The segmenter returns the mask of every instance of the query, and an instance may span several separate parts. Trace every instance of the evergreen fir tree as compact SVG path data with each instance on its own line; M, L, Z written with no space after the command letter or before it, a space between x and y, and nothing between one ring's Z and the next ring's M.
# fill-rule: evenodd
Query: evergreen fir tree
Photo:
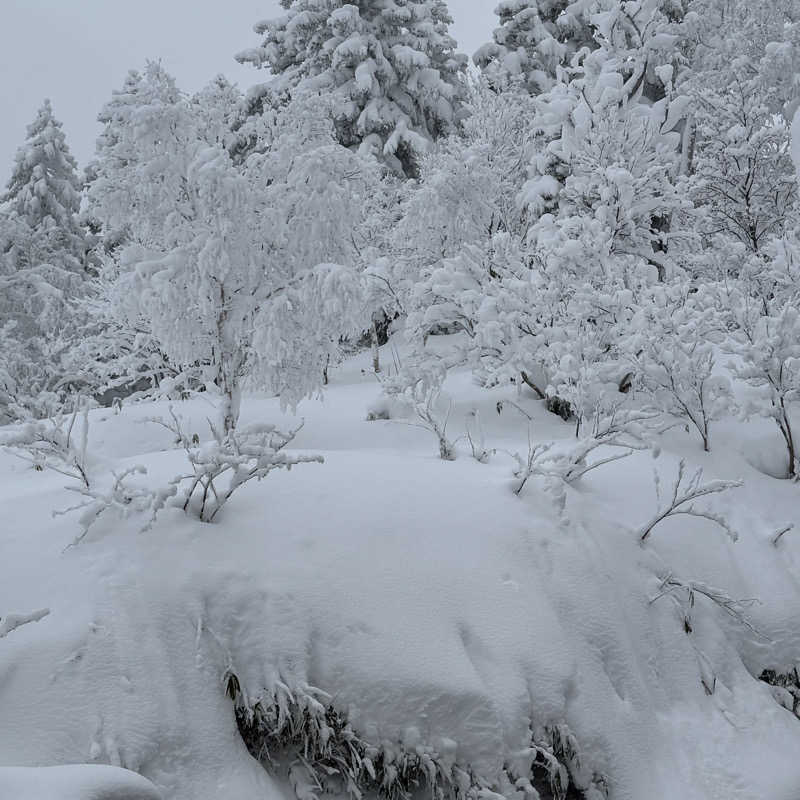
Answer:
M78 220L81 187L76 163L67 146L61 122L54 117L50 100L45 100L32 123L28 126L26 140L18 150L11 178L2 199L5 211L16 216L34 235L40 260L54 261L60 266L76 271L82 270L86 251L86 235ZM16 268L37 265L25 258Z
M366 0L356 5L339 0L321 3L317 0L280 0L287 13L282 17L257 24L256 32L265 36L261 46L241 53L237 57L240 62L269 67L275 77L271 85L272 91L300 88L334 93L338 101L335 117L338 140L342 145L375 154L398 173L416 174L420 154L425 152L430 142L450 131L459 113L467 58L456 52L456 43L447 32L451 20L444 0Z
M573 55L582 47L594 48L593 31L581 14L586 3L576 3L569 0L501 0L496 9L500 24L493 33L493 41L482 46L474 55L474 63L481 68L492 86L498 89L506 88L510 82L521 83L534 95L551 89L559 66L568 64Z
M80 187L76 163L67 146L61 123L54 118L50 102L46 100L29 128L26 140L17 153L12 176L0 207L0 348L3 354L0 364L4 387L0 399L0 418L49 415L57 408L70 377L64 364L64 353L77 331L78 315L73 302L85 292L88 238L79 221Z

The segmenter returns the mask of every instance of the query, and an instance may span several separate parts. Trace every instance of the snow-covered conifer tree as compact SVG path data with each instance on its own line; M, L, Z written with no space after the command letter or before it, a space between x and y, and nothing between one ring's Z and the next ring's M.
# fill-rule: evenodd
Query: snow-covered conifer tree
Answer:
M148 219L145 226L147 210L157 207L156 196L172 192L176 197L181 189L174 184L164 185L164 180L172 175L169 171L155 162L157 156L167 162L171 156L177 157L191 134L186 127L186 116L182 116L179 104L183 99L172 77L156 62L148 62L142 72L132 70L127 76L122 89L112 92L112 98L103 108L97 118L104 126L97 141L96 156L89 168L88 216L102 233L104 248L109 251L131 236L131 219L136 219L135 238L141 243L146 243L160 227L162 220L156 216ZM151 174L142 174L142 166L145 161L151 161ZM151 176L159 178L140 183Z
M73 302L85 292L88 237L78 218L80 202L80 184L75 161L67 146L61 123L54 116L49 101L45 101L28 131L26 140L17 152L12 176L0 207L0 327L3 337L6 413L14 417L52 413L58 404L62 386L70 382L71 377L63 359L69 340L76 336L79 317Z
M78 220L81 186L77 171L77 163L69 151L61 123L55 117L49 100L45 100L34 120L28 127L26 140L17 152L12 175L2 199L4 209L20 218L36 234L38 247L50 249L60 266L78 272L83 269L87 245L85 232ZM32 266L33 262L18 266Z
M500 25L493 31L493 41L480 47L473 57L475 64L480 67L492 86L499 89L507 88L510 83L519 83L534 95L549 90L555 80L558 67L567 65L578 50L584 47L596 48L592 29L584 15L585 3L576 3L569 0L501 0L496 9Z
M274 87L291 90L297 87L336 94L336 128L338 143L373 153L399 173L415 174L420 155L426 151L430 142L450 130L458 117L466 58L456 52L456 43L447 33L451 20L444 0L366 0L355 5L339 0L323 3L318 0L281 0L285 15L256 24L255 31L265 37L259 47L244 51L237 56L239 61L271 69Z

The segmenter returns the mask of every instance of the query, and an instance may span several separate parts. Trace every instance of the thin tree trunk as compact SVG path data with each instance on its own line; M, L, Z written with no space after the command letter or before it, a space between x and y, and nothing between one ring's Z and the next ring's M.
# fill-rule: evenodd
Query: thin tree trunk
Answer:
M527 385L537 394L538 398L543 400L545 399L545 395L540 389L529 377L526 372L521 372L521 377L524 383Z
M373 319L371 324L370 333L371 346L372 350L373 371L376 373L381 373L380 361L379 342L377 326L375 320Z

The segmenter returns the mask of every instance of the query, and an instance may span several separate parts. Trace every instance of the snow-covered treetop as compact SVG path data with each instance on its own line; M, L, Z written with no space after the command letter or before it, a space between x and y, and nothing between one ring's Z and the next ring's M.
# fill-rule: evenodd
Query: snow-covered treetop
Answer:
M340 144L373 153L397 172L415 173L418 156L427 149L429 142L449 131L458 115L466 57L456 52L456 43L447 31L451 20L444 0L364 0L356 5L337 0L281 0L286 12L283 16L256 24L255 31L264 36L261 46L237 54L238 61L271 69L274 87L292 90L297 87L335 92L338 102L336 113L337 136Z
M179 104L183 98L173 79L157 62L148 62L143 72L130 71L121 90L114 90L111 100L103 107L97 119L105 126L97 141L95 161L89 167L88 213L104 229L107 244L123 240L134 214L140 220L137 229L139 238L146 240L151 229L160 229L161 220L155 217L151 219L152 228L144 227L140 212L148 205L155 207L155 197L146 202L147 186L136 183L143 177L139 172L142 162L152 154L158 153L165 160L163 142L174 142L174 153L180 152L182 143L191 135L186 129L185 116ZM153 170L161 170L162 182L166 173L163 162ZM158 186L154 183L150 188L156 193Z
M534 94L548 90L556 76L557 67L567 63L579 48L595 46L591 30L582 17L583 7L588 4L567 0L501 0L495 11L501 24L493 31L493 41L480 47L473 57L475 64L481 68L494 86L502 87L511 82L520 82Z
M237 138L233 131L233 127L240 114L243 101L243 95L237 86L233 84L223 75L219 74L192 97L192 104L202 109L200 116L205 126L204 137L210 144L218 144L230 149L235 143Z
M77 172L77 164L67 146L61 122L55 119L50 101L45 100L32 123L28 126L26 140L17 152L12 175L2 199L9 209L24 219L31 228L59 227L77 233L76 217L80 204L80 183Z

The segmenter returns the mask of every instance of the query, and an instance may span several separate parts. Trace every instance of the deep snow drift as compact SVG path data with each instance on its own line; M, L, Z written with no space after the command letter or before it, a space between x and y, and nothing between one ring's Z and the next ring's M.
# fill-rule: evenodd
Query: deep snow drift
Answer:
M367 741L442 752L491 783L538 726L566 724L575 736L586 772L605 777L611 798L626 800L649 798L787 800L800 796L800 721L779 702L782 693L757 678L765 668L786 674L800 662L800 529L771 542L775 530L800 519L799 485L767 477L765 465L780 446L767 426L720 423L711 455L683 432L670 433L657 460L647 451L593 471L567 491L565 519L536 479L518 497L511 491L512 451L527 451L527 422L510 408L498 415L497 400L512 398L531 413L534 439L569 439L574 430L525 394L476 387L467 373L453 373L444 387L453 401L449 430L460 436L467 412L478 408L493 455L486 465L473 460L462 441L456 462L441 461L432 434L396 420L365 421L380 389L361 355L335 372L324 400L305 401L298 412L307 420L294 445L325 456L325 464L302 465L242 489L212 525L167 508L150 531L140 534L141 519L103 519L79 546L66 548L78 533L74 516L50 516L74 502L62 478L0 452L0 614L48 607L51 614L0 639L0 767L90 762L120 765L145 775L167 798L249 800L289 792L282 771L272 777L249 755L240 737L223 679L233 671L251 702L283 685L324 689ZM141 420L167 411L166 402L92 411L90 448L97 473L143 463L154 486L185 470L184 456L164 429ZM710 522L684 516L660 524L643 546L635 532L655 511L654 467L668 486L681 456L711 478L744 478L745 486L718 498L741 536L735 544ZM653 601L669 575L723 589L732 599L758 598L745 612L755 632L698 594L690 634L669 595ZM243 404L244 421L286 421L275 401L252 397ZM210 405L199 398L174 407L201 437Z
M116 767L101 765L79 765L44 767L0 767L0 797L30 800L160 800L160 795L150 782L133 772Z

